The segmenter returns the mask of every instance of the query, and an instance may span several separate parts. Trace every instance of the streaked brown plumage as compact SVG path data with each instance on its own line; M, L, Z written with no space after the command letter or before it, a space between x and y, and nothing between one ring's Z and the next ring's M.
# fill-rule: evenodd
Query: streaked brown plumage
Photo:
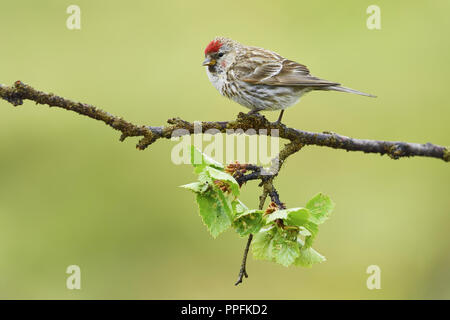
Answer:
M312 76L306 66L284 58L275 52L255 47L245 46L233 40L222 37L217 37L205 48L205 60L203 65L207 67L207 74L214 87L223 95L256 112L263 110L282 110L278 121L280 121L285 108L297 103L302 95L312 90L339 91L374 97L373 96L356 90L340 86L340 84Z

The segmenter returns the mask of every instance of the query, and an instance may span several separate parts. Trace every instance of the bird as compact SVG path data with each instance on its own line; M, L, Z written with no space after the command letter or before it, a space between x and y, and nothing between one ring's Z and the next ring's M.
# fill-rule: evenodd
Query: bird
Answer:
M371 97L376 96L349 88L341 86L340 83L326 80L313 76L305 65L287 59L272 51L257 47L247 46L229 38L219 36L214 38L204 49L205 58L202 65L206 67L207 76L214 87L224 96L250 109L249 114L254 114L266 110L281 110L277 123L281 123L285 109L297 103L304 94L314 90L327 91L337 91L351 93Z

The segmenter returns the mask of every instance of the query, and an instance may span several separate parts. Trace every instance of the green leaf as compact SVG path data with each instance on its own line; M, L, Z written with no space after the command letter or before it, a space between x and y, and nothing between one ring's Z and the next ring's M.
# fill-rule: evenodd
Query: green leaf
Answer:
M272 252L273 250L273 240L276 233L276 228L272 228L272 229L260 231L254 235L252 246L253 257L256 259L273 261L273 256Z
M262 228L265 223L263 219L263 210L247 210L234 217L233 226L238 234L241 236L245 236L249 234L254 234L258 232Z
M243 202L238 199L236 199L232 202L232 206L233 210L235 216L237 216L243 213L248 210L248 208Z
M202 194L197 192L197 201L199 208L200 214L204 223L207 227L213 237L216 238L219 234L223 232L231 226L233 213L231 208L231 204L226 197L224 197L223 193L210 191Z
M308 237L312 235L311 232L304 227L302 227L304 226L300 227L299 234L300 235L304 237Z
M267 229L256 234L255 234L252 246L253 255L255 259L274 261L286 267L293 264L298 266L311 267L313 264L322 262L326 260L322 255L312 248L304 246L303 242L299 237L296 241L293 237L295 233L274 227L274 228L267 230Z
M288 215L287 224L289 225L298 226L302 226L307 222L310 217L310 215L309 210L308 210L304 208L296 208L295 210L291 209L287 210L291 210Z
M274 239L274 245L275 243L273 255L275 256L275 261L283 266L287 267L294 263L300 254L299 244L295 241L287 239L283 237L279 237Z
M288 214L287 210L278 210L268 215L266 219L268 223L271 222L272 222L278 219L287 219Z
M232 194L237 197L240 194L239 185L235 179L230 175L225 172L219 170L212 167L206 166L205 170L213 180L219 180L225 182L230 186Z
M326 258L319 253L317 251L310 247L302 246L302 242L299 238L299 247L300 245L299 255L296 259L294 263L295 265L305 267L310 267L314 264L319 263L326 261Z
M320 193L310 199L306 206L309 210L311 214L311 221L316 224L320 224L327 220L329 216L333 210L335 205L333 201L327 196L321 193Z
M284 266L288 266L294 263L299 256L300 252L299 245L296 240L299 231L285 230L275 227L268 230L267 229L255 234L254 240L252 247L253 254L255 259L260 259L274 261Z
M198 182L193 182L193 183L182 185L179 187L185 188L192 191L197 193L201 193L205 192L208 188L208 185L204 183Z
M198 173L202 171L207 166L213 167L219 169L224 169L224 166L220 163L216 161L200 151L195 146L191 145L191 163L194 167L195 168L195 172Z
M314 223L310 222L308 222L304 224L304 228L311 233L310 234L310 235L305 237L305 246L310 248L318 232L318 225Z
M271 222L279 219L283 219L285 225L294 226L298 226L298 227L302 226L307 223L310 217L309 211L304 208L291 208L289 209L278 210L270 214L267 218L267 222Z
M215 193L225 208L227 209L226 212L231 221L232 221L234 217L234 213L232 205L232 202L229 196L228 198L220 189L216 188Z

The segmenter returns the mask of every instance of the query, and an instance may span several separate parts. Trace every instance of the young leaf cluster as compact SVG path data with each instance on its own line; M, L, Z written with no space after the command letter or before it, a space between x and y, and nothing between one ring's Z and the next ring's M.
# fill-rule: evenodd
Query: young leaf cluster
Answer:
M198 177L198 181L181 186L195 193L200 215L208 230L214 238L231 227L242 237L254 234L252 249L254 258L272 261L285 266L295 265L306 267L325 261L324 257L311 247L318 233L318 226L327 220L334 208L334 204L328 196L320 193L309 200L305 207L293 208L277 208L274 203L270 204L278 209L265 211L256 209L250 209L239 200L240 186L233 176L225 171L224 166L199 151L195 147L191 147L191 162Z

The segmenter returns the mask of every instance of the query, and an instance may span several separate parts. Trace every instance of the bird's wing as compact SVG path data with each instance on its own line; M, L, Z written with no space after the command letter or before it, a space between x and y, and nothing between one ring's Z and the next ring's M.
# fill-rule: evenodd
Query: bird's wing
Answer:
M254 84L260 84L278 86L301 86L322 87L339 85L338 83L332 82L314 77L310 73L307 67L303 65L290 60L284 59L274 60L276 59L270 59L270 60L253 64L255 68L246 74L241 74L240 80Z

